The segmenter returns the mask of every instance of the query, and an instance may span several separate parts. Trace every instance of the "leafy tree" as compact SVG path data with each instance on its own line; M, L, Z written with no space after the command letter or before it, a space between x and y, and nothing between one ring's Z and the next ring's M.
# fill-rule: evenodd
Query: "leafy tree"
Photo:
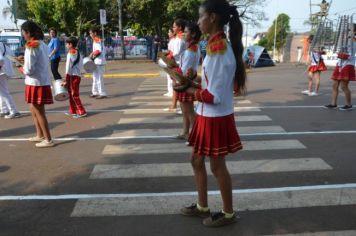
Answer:
M268 44L267 42L267 48L270 49L272 48L274 43L275 32L276 30L276 49L279 51L284 47L288 33L290 32L290 27L289 22L290 18L287 14L283 13L279 14L276 20L274 20L272 25L269 29L267 35Z
M91 24L95 23L99 13L98 0L27 0L28 8L29 13L31 18L43 26L44 29L47 30L51 27L55 27L59 30L66 33L71 34L79 34L89 28Z

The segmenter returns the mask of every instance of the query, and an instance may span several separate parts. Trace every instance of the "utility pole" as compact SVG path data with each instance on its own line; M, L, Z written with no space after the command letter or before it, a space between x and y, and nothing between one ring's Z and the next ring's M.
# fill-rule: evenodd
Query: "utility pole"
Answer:
M276 47L276 36L277 30L278 16L277 17L275 21L274 37L273 52L272 57L272 61L274 59Z
M122 23L122 1L124 0L117 0L118 4L118 10L119 18L118 16L119 29L119 33L121 38L122 52L122 59L125 60L126 58L126 54L124 38Z

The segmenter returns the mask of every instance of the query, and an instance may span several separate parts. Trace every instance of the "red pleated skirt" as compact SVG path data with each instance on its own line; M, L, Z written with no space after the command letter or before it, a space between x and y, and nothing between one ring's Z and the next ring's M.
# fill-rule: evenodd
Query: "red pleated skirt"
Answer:
M320 62L319 65L314 65L309 67L308 71L313 73L322 71L326 71L327 69L327 68L324 62Z
M340 71L340 67L338 66L336 66L333 72L331 79L334 80L354 81L356 81L355 68L353 65L345 65Z
M193 102L195 101L195 97L194 94L189 93L185 92L177 92L177 100L180 102Z
M28 103L41 105L44 104L53 104L53 100L52 93L50 85L44 86L36 86L26 85L25 94L25 101Z
M233 114L227 116L221 117L206 117L198 115L196 117L188 141L190 146L193 146L194 152L200 156L207 156L215 158L226 156L229 153L233 153L241 149L242 149L242 144L238 133L236 127L234 116Z

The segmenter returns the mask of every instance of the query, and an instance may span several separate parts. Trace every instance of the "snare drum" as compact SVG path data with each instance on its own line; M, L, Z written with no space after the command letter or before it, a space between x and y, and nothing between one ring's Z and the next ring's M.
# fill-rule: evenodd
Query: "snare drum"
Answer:
M89 57L85 57L83 60L83 66L84 70L88 73L93 73L96 69L97 68L96 65L93 60Z
M69 97L69 95L67 89L63 86L62 85L63 80L55 80L53 84L54 94L54 99L57 101L64 101L68 99Z

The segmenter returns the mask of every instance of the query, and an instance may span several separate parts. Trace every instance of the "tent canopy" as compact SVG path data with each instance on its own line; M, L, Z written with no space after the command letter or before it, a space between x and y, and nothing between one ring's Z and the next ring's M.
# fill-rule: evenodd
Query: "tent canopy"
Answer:
M244 49L243 58L246 63L249 59L249 55L248 54L249 52L252 53L254 59L253 60L251 63L251 66L256 67L273 66L275 65L273 61L265 48L257 45L253 46L250 46Z

